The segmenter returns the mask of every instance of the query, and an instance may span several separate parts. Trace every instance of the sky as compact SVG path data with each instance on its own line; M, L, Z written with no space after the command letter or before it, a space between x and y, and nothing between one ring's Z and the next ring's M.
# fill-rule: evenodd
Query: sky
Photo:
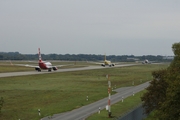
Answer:
M53 53L58 54L91 54L104 55L102 54L111 55L133 55L137 56L146 55L158 55L169 56L174 55L172 51L172 45L180 41L180 0L0 0L0 52L19 52L23 54L37 54L39 48L41 48L41 53L45 54L49 54Z

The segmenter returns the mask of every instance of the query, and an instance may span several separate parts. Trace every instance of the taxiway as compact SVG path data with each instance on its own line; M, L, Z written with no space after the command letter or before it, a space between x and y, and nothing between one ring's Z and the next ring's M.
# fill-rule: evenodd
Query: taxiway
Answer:
M17 76L30 75L41 74L45 74L49 73L47 74L58 72L65 72L76 71L85 70L100 69L109 68L113 68L113 67L109 67L95 66L86 66L88 67L73 68L62 69L60 68L56 71L49 72L47 71L40 71L42 72L33 71L19 72L14 72L4 73L0 73L0 77L6 77ZM136 65L138 64L121 64L123 65L119 65L113 66L116 67L124 67Z

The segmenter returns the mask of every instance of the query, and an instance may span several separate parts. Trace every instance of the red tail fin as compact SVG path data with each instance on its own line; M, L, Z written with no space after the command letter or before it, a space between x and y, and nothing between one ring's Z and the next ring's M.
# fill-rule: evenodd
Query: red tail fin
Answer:
M39 62L43 61L42 60L40 51L40 47L38 50L39 51L38 55L39 53Z

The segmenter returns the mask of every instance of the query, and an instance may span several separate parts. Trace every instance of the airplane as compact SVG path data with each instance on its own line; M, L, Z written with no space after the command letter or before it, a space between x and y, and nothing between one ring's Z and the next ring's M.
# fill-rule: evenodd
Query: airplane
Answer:
M41 70L48 70L48 72L51 72L53 69L55 71L59 69L57 67L52 65L52 63L45 61L43 61L41 55L40 48L38 48L38 54L39 58L38 62L38 66L31 65L17 64L12 64L12 61L11 63L10 61L11 65L16 65L20 66L31 67L35 68L36 71L41 72ZM57 66L61 66L61 67L66 65L59 65Z
M150 60L145 59L142 63L143 64L150 64L152 63L148 61Z
M104 63L101 64L101 66L105 67L106 65L110 66L108 67L115 66L115 63L111 63L111 61L107 60L106 59L106 54L104 58Z
M39 66L35 66L35 70L39 71L40 73L41 69L47 69L49 72L53 69L55 72L58 68L56 66L52 66L52 64L50 62L42 61L41 53L40 52L40 48L37 50L39 51L38 56L39 54L39 63L38 61Z
M111 61L107 60L106 59L106 54L104 57L104 62L102 63L97 63L95 62L95 64L99 64L104 67L107 66L111 67L116 65L114 64L116 63L111 63ZM93 63L94 63L94 62L90 62Z

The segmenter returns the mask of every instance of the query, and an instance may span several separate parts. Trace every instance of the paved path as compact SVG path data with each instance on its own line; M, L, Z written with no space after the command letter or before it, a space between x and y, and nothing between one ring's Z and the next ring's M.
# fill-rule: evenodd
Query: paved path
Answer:
M82 107L71 111L69 112L57 114L52 116L52 118L46 117L41 119L44 120L83 120L92 114L98 112L98 108L104 109L107 104L108 100L108 98L105 98L103 99L88 105ZM115 91L119 92L116 94L111 96L111 104L117 103L118 101L122 100L122 97L125 98L129 96L133 95L133 93L136 93L143 90L144 89L149 85L149 82L147 82L145 83L137 86L131 87L126 87L115 90Z

